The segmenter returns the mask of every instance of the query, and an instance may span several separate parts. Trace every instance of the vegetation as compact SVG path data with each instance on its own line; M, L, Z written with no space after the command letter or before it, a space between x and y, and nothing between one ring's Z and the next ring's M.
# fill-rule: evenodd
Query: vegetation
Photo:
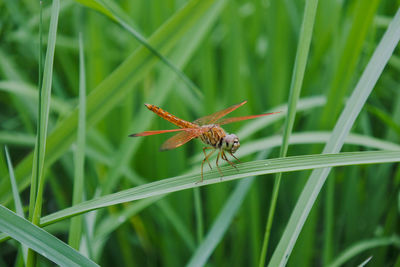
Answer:
M39 2L5 0L0 3L0 209L0 266L96 265L107 266L279 266L352 266L369 263L373 266L400 266L400 168L400 78L400 4L399 0L343 1L212 0L162 1L58 0ZM226 164L222 166L223 175L205 165L204 182L199 183L202 157L202 143L196 140L171 151L159 152L159 147L171 134L132 138L127 135L148 130L176 128L145 108L144 103L155 104L184 119L191 121L248 99L247 104L228 116L241 116L277 111L282 113L262 118L226 125L225 129L240 136L241 146L236 155L240 160L237 170Z

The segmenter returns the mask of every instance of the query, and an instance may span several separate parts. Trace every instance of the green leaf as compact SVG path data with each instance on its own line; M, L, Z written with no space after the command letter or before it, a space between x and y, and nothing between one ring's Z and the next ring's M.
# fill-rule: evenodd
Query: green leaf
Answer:
M5 146L5 152L10 176L10 180L12 188L14 202L15 204L15 208L17 213L21 218L25 218L25 217L21 200L16 182L12 163L9 154L7 146ZM26 264L27 256L27 247L24 245L22 245L22 249L24 261L25 265Z
M362 253L367 250L377 247L384 246L388 246L393 245L400 249L400 238L397 236L393 236L391 237L387 237L375 238L358 242L347 249L338 255L334 261L327 266L330 267L337 267L342 266L348 261L352 258Z
M317 168L363 164L383 163L396 162L400 161L400 151L372 151L370 152L352 152L333 154L297 156L293 157L270 159L238 164L238 171L230 166L221 167L224 176L220 178L218 170L214 170L204 173L204 183L197 183L201 179L198 169L195 174L190 174L166 179L150 183L94 199L83 202L77 205L51 214L42 218L41 223L42 226L83 213L100 208L131 201L196 187L238 179L247 177L280 172L296 171Z
M80 48L79 53L80 70L79 89L79 110L78 131L78 135L75 154L75 158L73 190L73 198L72 202L74 206L75 205L81 202L83 198L84 194L84 166L86 139L86 80L85 73L84 54L84 50L82 38L82 34L80 34L79 39ZM69 245L75 249L79 249L82 231L82 221L81 217L76 217L71 220L69 235Z
M49 117L51 90L52 86L54 54L55 48L59 10L60 0L53 0L51 21L50 22L49 38L44 69L42 86L39 90L39 113L38 111L39 116L37 126L37 136L35 148L35 153L32 173L30 198L29 213L29 217L35 225L40 219L44 184L44 179L43 170L44 166L47 135Z
M83 202L77 205L54 213L41 218L40 226L44 226L90 211L114 205L155 196L161 195L186 189L253 176L282 172L288 172L328 167L383 163L400 162L400 151L370 151L368 152L350 152L335 154L325 154L298 156L255 161L252 162L237 164L238 170L228 166L221 167L224 176L220 177L219 172L215 170L204 173L204 183L199 183L201 178L198 169L195 174L190 174L166 179L146 184L112 194ZM6 239L6 236L0 234L0 241Z

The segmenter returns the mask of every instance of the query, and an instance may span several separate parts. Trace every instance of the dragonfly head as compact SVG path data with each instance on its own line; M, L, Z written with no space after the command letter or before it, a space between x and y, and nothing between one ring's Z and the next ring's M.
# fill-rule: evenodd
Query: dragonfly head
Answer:
M229 134L224 137L222 147L223 149L228 151L233 154L234 153L235 153L240 146L240 143L238 137L234 134Z

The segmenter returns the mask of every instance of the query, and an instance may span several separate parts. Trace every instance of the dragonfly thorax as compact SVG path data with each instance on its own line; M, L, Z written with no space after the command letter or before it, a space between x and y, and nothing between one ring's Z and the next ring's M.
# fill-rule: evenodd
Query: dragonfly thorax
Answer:
M205 144L210 145L216 148L227 151L231 153L235 153L236 151L240 146L239 140L237 136L234 134L227 134L220 126L215 124L210 124L212 125L203 125L202 127L203 129L207 129L208 130L198 137L205 143Z

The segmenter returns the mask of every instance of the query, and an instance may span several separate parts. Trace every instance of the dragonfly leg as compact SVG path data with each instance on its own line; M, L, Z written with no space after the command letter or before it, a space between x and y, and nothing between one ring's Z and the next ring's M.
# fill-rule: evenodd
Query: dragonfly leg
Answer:
M219 151L216 161L216 166L221 176L221 180L223 175L223 174L219 167L218 163L220 155L221 155L222 151L220 153Z
M202 162L201 167L201 178L200 182L203 182L203 166L205 161L207 161L208 165L209 163L210 169L212 169L210 164L208 160L208 158L216 151L214 150L207 155L206 155L205 151L206 149L210 149L214 147L204 147L203 150L205 157Z
M234 154L230 152L230 155L234 158L240 163L242 162L238 159L238 158L233 155Z
M235 164L229 160L223 151L222 151L221 155L222 159L224 159L226 161L233 167L237 170L239 171L237 167L236 168L236 164Z
M208 162L208 157L216 150L212 151L207 157L205 150L208 149L214 149L214 147L203 147L203 152L205 157L204 160L206 160L211 170L212 168L209 161Z

